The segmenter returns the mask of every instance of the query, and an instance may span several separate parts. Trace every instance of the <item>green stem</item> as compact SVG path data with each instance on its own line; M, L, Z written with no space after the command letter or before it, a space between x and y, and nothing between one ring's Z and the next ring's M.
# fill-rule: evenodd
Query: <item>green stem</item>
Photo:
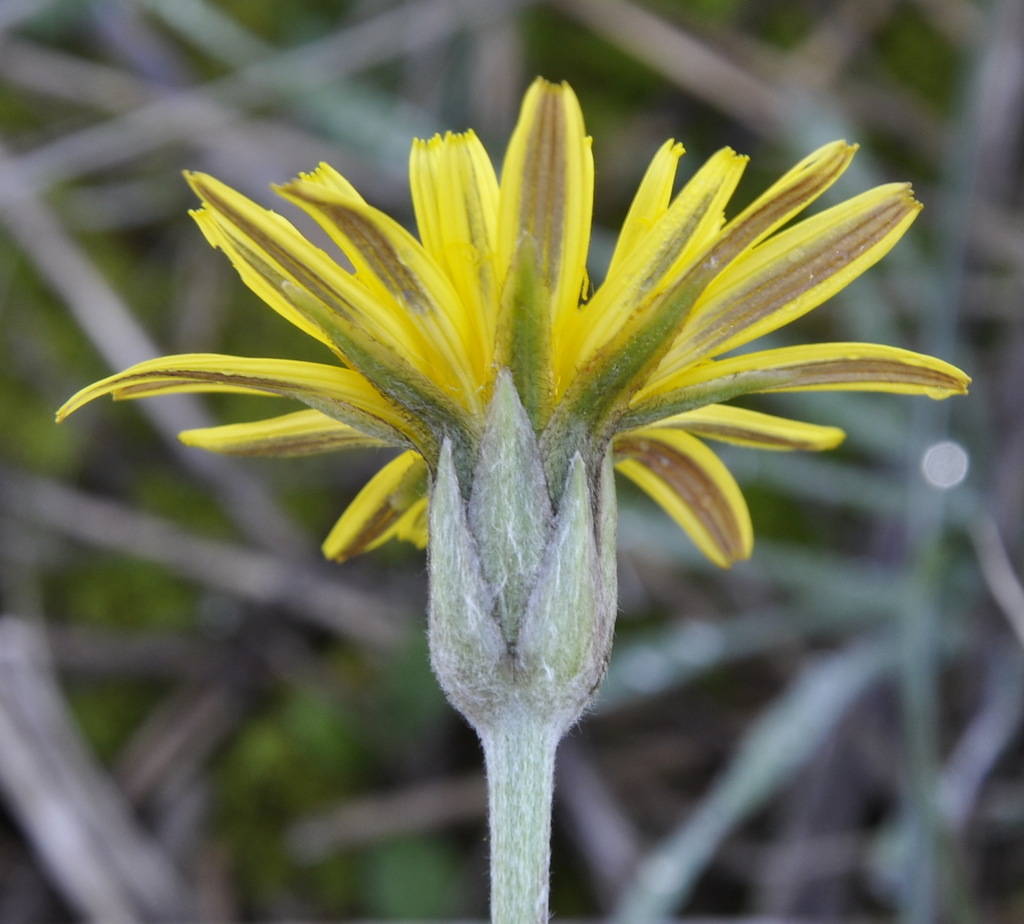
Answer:
M555 753L561 729L551 720L518 710L489 729L479 729L486 760L490 810L491 924L547 924L550 851L551 810Z

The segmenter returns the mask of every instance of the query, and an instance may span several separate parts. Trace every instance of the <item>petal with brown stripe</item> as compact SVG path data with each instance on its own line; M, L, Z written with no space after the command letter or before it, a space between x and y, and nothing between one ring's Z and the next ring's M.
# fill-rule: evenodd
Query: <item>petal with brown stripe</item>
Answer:
M738 485L719 458L696 437L682 431L650 427L620 434L614 442L617 469L635 483L658 503L694 541L697 546L716 564L726 568L736 561L749 558L752 549L753 535L749 512Z

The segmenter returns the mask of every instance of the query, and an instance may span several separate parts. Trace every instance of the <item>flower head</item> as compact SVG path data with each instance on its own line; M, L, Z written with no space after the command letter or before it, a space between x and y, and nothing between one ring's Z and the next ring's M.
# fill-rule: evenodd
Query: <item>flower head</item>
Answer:
M624 222L605 280L590 296L586 266L593 193L593 159L579 104L570 87L537 80L529 89L506 155L501 180L473 131L414 142L409 173L419 239L363 199L343 177L326 165L276 189L321 225L351 264L350 270L307 240L291 223L205 174L187 176L203 204L193 215L210 242L225 252L244 281L265 303L334 354L328 363L201 354L171 355L139 364L81 390L58 412L59 419L101 394L127 399L185 391L227 391L282 396L305 404L306 409L265 420L188 431L180 435L185 444L237 455L298 455L378 445L404 450L380 469L342 516L323 545L329 558L344 559L395 537L426 543L428 498L442 458L449 459L467 501L493 421L492 400L509 380L536 439L539 477L547 483L554 516L581 460L593 480L610 451L618 470L657 501L713 561L724 566L750 555L753 533L742 493L706 439L776 450L832 448L844 437L840 430L730 406L728 400L752 392L857 389L944 396L966 392L968 376L941 360L877 343L834 343L733 352L814 309L882 257L903 234L920 209L906 183L879 186L798 222L791 221L840 177L856 148L836 141L810 154L737 215L727 219L725 210L747 160L727 148L714 155L673 195L681 146L669 141L655 154Z

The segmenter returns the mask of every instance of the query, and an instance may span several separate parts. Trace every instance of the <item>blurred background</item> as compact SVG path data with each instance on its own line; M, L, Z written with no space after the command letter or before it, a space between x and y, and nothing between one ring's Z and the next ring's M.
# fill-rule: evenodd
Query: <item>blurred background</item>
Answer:
M600 281L616 229L651 155L667 136L686 143L683 177L724 144L753 157L732 213L817 144L842 136L863 146L831 202L882 181L910 180L927 209L884 263L774 342L867 339L929 352L959 364L975 378L970 397L946 402L853 393L781 396L749 405L847 429L842 449L819 456L721 450L750 501L757 539L753 560L724 573L709 565L654 505L623 487L620 550L621 611L614 657L599 705L562 746L554 823L552 907L559 920L773 922L1019 922L1024 919L1024 593L1020 581L1024 487L1024 216L1021 117L1024 112L1024 4L1019 0L58 0L1 0L0 13L0 922L479 920L486 915L485 800L477 742L435 687L424 651L424 554L395 543L340 567L321 562L318 543L380 460L365 453L276 461L224 459L180 447L178 430L275 414L266 399L220 396L92 405L58 428L53 411L78 388L141 359L188 350L323 360L317 346L258 303L193 224L182 169L206 170L270 206L269 186L328 160L374 204L411 223L406 161L411 137L474 127L499 161L524 89L535 75L571 82L581 99L598 166L591 276Z

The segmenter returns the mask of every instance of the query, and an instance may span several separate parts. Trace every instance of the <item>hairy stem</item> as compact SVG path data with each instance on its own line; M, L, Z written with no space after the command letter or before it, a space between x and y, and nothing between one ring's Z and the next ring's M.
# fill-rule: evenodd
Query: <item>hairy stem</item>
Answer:
M555 752L562 729L550 720L518 709L513 714L485 729L478 729L485 753L489 791L491 890L491 924L547 924L548 912L551 812Z

